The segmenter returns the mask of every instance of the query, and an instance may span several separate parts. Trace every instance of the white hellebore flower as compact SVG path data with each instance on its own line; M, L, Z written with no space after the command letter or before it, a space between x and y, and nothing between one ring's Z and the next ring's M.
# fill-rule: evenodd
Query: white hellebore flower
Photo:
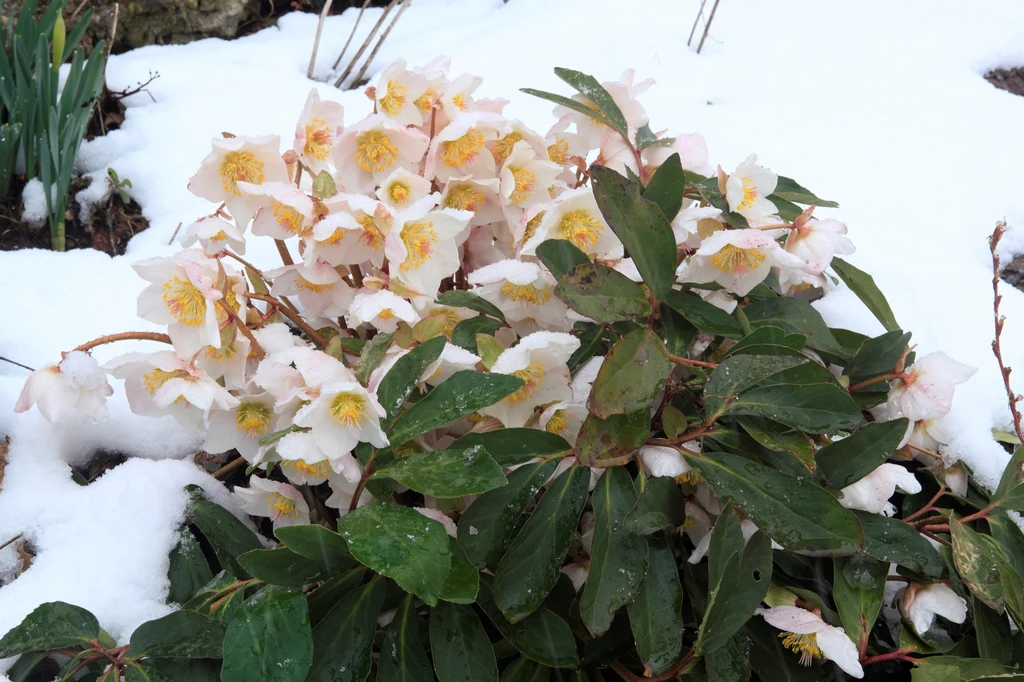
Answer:
M212 142L213 150L202 162L199 170L189 180L188 189L195 195L215 203L224 203L240 229L247 225L259 204L243 192L238 183L242 182L258 185L268 182L287 182L288 176L286 166L280 155L280 138L275 136L247 137L238 136L230 138L215 138Z
M190 247L198 242L206 254L212 256L227 248L240 255L245 255L245 238L241 231L231 223L218 216L206 216L189 226L181 240L181 245L185 248Z
M328 477L327 482L333 494L325 501L325 505L337 509L342 516L349 512L354 494L358 485L358 477L354 480L350 480L345 475L333 475ZM372 501L372 495L364 489L361 493L356 507L362 506Z
M312 231L312 240L306 239L307 250L303 256L308 263L319 258L333 265L363 263L369 260L379 268L383 264L385 235L392 216L375 200L363 195L336 195L322 203L328 208L328 215L315 224Z
M467 226L473 214L468 211L445 209L423 212L424 205L434 199L428 197L418 204L397 215L385 241L385 254L391 264L391 275L412 290L433 298L438 291L442 280L456 272L461 264L456 238Z
M500 184L500 200L510 223L516 223L522 216L524 210L534 205L548 201L550 197L548 190L554 183L556 178L561 172L561 167L547 160L546 154L540 157L527 141L523 140L516 143L501 167L499 176Z
M704 240L689 260L681 265L678 274L682 281L697 283L716 282L729 292L744 296L765 279L773 266L783 268L802 268L803 260L785 251L773 238L772 234L754 229L718 230Z
M922 489L914 474L901 465L890 463L884 463L859 480L841 490L842 496L839 501L844 508L861 510L890 517L896 513L896 507L889 502L889 498L894 494L897 488L906 494L916 494Z
M432 99L438 95L431 87L438 79L429 79L421 73L408 69L404 59L398 59L382 72L375 88L375 99L376 109L402 126L420 126L429 121L430 110L433 104Z
M441 207L446 208L471 211L475 214L470 225L484 225L491 223L504 221L505 217L499 204L498 194L500 183L499 178L485 179L477 179L467 177L453 179L446 184L441 196Z
M259 440L275 430L278 417L274 411L274 397L268 393L262 392L239 396L239 404L227 410L213 410L209 416L206 441L203 449L210 453L222 453L235 448L243 458L249 462L253 462L260 448Z
M771 219L777 215L778 209L767 197L774 192L778 182L778 176L767 169L756 164L757 156L751 154L728 178L726 185L726 197L730 210L744 216L753 227L776 221Z
M582 187L561 193L543 213L531 235L528 224L521 255L536 255L536 246L549 239L563 239L569 241L583 252L603 257L622 244L605 221L594 197L592 189L588 187Z
M804 262L804 271L793 269L784 269L779 272L780 291L786 292L792 287L798 287L804 284L825 288L829 287L829 281L823 274L835 255L848 255L856 252L853 243L846 237L847 231L846 225L838 221L829 219L823 220L811 219L802 225L791 229L785 245L786 251L799 257Z
M429 138L416 130L402 127L383 115L371 115L362 121L346 129L332 152L337 171L339 188L348 193L369 194L395 169L400 167L412 171L418 170L418 166L429 143Z
M73 409L96 418L107 418L106 398L114 393L103 371L91 355L81 351L71 351L64 354L61 362L57 365L47 365L33 372L26 381L14 409L16 413L26 412L33 404L38 404L38 409L49 422L55 423L67 415Z
M486 148L486 144L498 139L498 129L504 124L504 119L499 115L483 112L475 112L458 116L435 136L426 158L425 177L435 177L438 182L446 183L450 180L469 176L479 179L491 179L496 177L497 169L494 157Z
M355 295L355 290L347 284L330 264L323 261L318 261L311 264L301 263L267 271L266 275L273 279L272 293L276 296L286 296L297 295L302 308L312 316L333 318L346 314Z
M317 89L310 91L296 127L293 149L302 161L315 174L327 169L327 163L335 144L343 129L344 108L339 102L321 101Z
M414 325L420 318L409 301L387 290L382 290L372 293L358 293L353 300L346 318L346 323L350 328L355 329L366 322L381 332L392 333L397 330L399 322L403 321L410 325Z
M431 182L425 178L404 168L396 168L382 183L375 193L378 198L391 212L398 212L407 208L431 193Z
M235 488L234 493L242 500L242 509L251 515L271 518L275 528L297 525L305 525L309 523L309 511L307 503L300 492L291 485L253 476L250 480L250 488Z
M677 482L695 485L703 480L700 476L688 463L678 449L670 447L649 445L641 447L640 454L643 462L649 474L654 477L667 476L674 478Z
M967 614L967 602L948 586L938 582L926 584L912 582L901 591L899 604L901 612L911 623L918 634L923 635L931 628L937 614L950 622L961 624L965 622Z
M282 240L297 236L305 236L313 220L314 204L311 198L291 183L269 182L260 185L254 185L247 183L239 183L239 187L246 195L251 196L260 207L252 223L252 233L257 236L268 236L274 239Z
M909 370L905 371L902 377L892 381L887 403L889 418L906 417L912 422L938 419L949 412L956 385L965 382L976 373L977 369L960 363L940 351L931 353L917 360Z
M523 380L525 384L515 392L496 404L480 410L481 415L496 417L508 428L525 426L537 406L570 399L573 394L569 386L570 375L566 362L580 345L579 340L571 334L541 331L525 336L518 344L500 354L491 369L492 373L510 374Z
M367 442L378 448L386 447L389 443L379 424L379 420L387 415L375 396L355 381L339 381L326 384L321 387L319 396L309 404L299 409L294 418L294 424L301 427L309 427L317 446L332 460L338 460L350 454L358 443Z
M568 331L572 322L566 318L566 305L553 295L557 282L553 276L536 263L511 259L506 259L477 269L469 275L468 280L475 287L472 291L498 307L512 325L520 334L527 334L540 329L556 331Z
M799 654L801 664L810 665L816 657L833 661L846 673L860 680L864 675L856 645L846 634L844 629L829 625L823 621L820 615L795 606L779 606L757 611L769 624L787 633L782 639L783 646Z

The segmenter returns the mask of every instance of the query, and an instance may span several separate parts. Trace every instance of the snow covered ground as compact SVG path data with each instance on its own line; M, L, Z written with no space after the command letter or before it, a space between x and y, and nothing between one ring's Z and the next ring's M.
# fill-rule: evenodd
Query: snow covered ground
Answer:
M768 166L842 206L819 214L845 220L859 252L849 260L872 273L922 353L938 349L981 370L960 390L946 424L953 440L946 453L963 459L983 482L994 483L1008 458L989 433L1008 424L1005 397L989 346L992 331L989 251L985 238L1000 218L1024 230L1024 99L995 89L981 78L992 67L1024 65L1024 5L1018 0L855 0L762 2L758 0L722 0L702 55L685 46L699 0L416 0L373 62L372 74L400 56L418 65L441 53L451 55L453 74L468 71L485 77L478 95L511 98L506 113L543 132L552 124L551 105L518 92L522 86L567 93L551 69L565 65L610 81L630 66L658 83L643 98L655 129L705 134L713 161L730 170L752 151ZM186 184L218 133L280 134L288 141L310 87L345 106L347 123L363 117L372 106L361 92L343 92L305 78L317 17L299 13L283 16L278 26L236 41L208 40L185 46L147 47L111 59L107 73L111 90L131 87L155 71L161 76L131 100L123 127L82 147L82 168L103 177L108 166L133 182L132 193L152 227L132 240L126 256L112 259L96 251L0 253L0 354L33 367L58 360L60 352L101 334L154 328L135 317L135 298L144 284L129 267L135 259L171 253L168 241L180 221L186 225L213 207L187 193ZM34 411L18 416L11 412L27 372L0 362L0 431L12 440L0 493L0 544L21 533L39 552L29 570L0 589L0 635L41 602L60 599L87 607L122 642L140 622L165 614L167 555L184 509L183 485L197 482L226 502L226 491L189 462L197 441L169 419L136 418L118 391L106 422L93 422L76 413L55 428ZM882 330L848 290L838 290L817 304L830 323L870 334ZM71 482L69 465L101 447L137 456L85 488ZM1006 286L1003 311L1010 319L1003 339L1009 364L1024 368L1024 294ZM353 10L327 21L315 75L324 80L356 17ZM96 349L99 361L146 345L136 342ZM0 552L0 580L18 561L13 545ZM379 14L368 10L359 31L364 35ZM257 263L275 264L274 253L250 254ZM1024 237L1010 233L1005 244L1024 248Z

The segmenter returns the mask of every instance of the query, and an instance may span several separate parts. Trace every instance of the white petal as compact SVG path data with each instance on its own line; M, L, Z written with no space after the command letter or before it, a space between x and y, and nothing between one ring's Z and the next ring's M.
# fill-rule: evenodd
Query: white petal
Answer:
M816 634L816 642L818 647L827 658L833 661L848 674L859 679L865 676L859 660L859 654L855 644L845 633L843 629L827 626Z

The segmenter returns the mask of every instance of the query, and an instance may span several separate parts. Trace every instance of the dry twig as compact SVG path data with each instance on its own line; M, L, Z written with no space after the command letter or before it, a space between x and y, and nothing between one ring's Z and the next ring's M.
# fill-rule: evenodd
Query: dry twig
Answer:
M403 0L399 9L392 21L382 35L362 66L362 68L355 78L353 82L357 83L360 81L380 49L383 43L403 13L413 1L411 0Z
M710 14L705 26L703 34L697 49L697 54L699 55L707 37L719 3L719 0L715 0Z
M337 68L341 60L351 43L358 27L364 12L372 0L365 0L359 11L351 32L345 44L332 66L332 70Z
M342 73L334 83L335 87L340 87L345 80L355 67L358 61L373 40L389 13L400 0L392 0L385 8L381 16L360 48Z
M1004 220L998 224L989 239L993 271L993 308L995 333L992 345L993 352L998 362L1007 396L1009 409L1013 418L1014 430L1019 440L1024 443L1024 431L1022 431L1022 416L1017 407L1018 402L1022 400L1022 396L1015 394L1011 386L1010 379L1012 368L1006 366L1001 351L1001 336L1006 318L1000 315L999 308L1002 298L999 292L999 282L1002 271L1000 259L997 251L998 245L1006 230L1006 224Z
M323 28L326 18L330 12L333 0L327 0L320 15L318 23L307 73L307 78L312 79L318 50Z

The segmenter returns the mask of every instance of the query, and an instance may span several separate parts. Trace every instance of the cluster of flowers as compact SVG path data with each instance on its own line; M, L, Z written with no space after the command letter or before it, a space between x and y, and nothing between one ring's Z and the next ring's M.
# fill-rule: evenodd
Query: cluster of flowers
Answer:
M438 385L458 370L473 369L515 375L525 386L502 401L415 444L418 449L441 449L466 432L525 426L556 432L573 444L587 413L585 402L603 357L594 358L570 376L567 361L581 343L570 331L582 318L554 295L556 279L536 257L537 246L548 239L566 239L588 255L638 282L641 277L599 209L587 179L588 161L646 178L676 152L685 170L712 177L703 137L683 134L639 150L609 126L575 109L556 107L557 122L545 136L501 114L506 101L473 97L482 79L467 75L449 79L446 59L418 68L396 61L368 91L375 113L345 127L342 107L311 92L297 124L292 147L282 155L278 136L218 138L189 184L190 191L221 206L188 228L183 250L168 258L151 258L134 266L149 284L138 300L139 317L166 326L172 350L130 354L100 368L86 351L68 351L60 364L40 369L28 380L16 410L36 405L53 422L74 408L98 418L106 416L107 373L124 380L131 409L141 415L171 415L186 427L205 434L207 453L236 451L258 470L274 465L290 484L254 474L247 489L235 489L250 514L271 517L275 525L309 523L309 508L298 486L328 483L333 494L325 503L343 513L371 499L359 484L363 469L352 453L359 443L388 447L375 388L397 360L417 341L414 329L450 337L456 325L476 312L437 303L438 292L465 288L499 308L508 324L493 335L503 349L487 367L480 356L450 342L421 378L422 386ZM678 282L721 285L694 290L727 313L770 273L780 293L833 284L825 272L834 256L854 252L842 222L813 218L813 206L789 224L769 199L779 179L750 156L729 175L718 168L719 187L731 211L746 218L748 229L729 226L720 209L689 199L671 223L680 257ZM935 352L892 379L889 400L876 410L878 420L905 417L913 424L907 438L930 450L939 444L934 422L949 410L954 387L975 371ZM805 655L831 658L852 675L863 675L851 639L807 609L781 603L763 612L767 621L792 634L784 643ZM711 527L722 506L674 447L644 446L639 455L650 476L671 476L698 486L686 509L686 529L697 548L690 560L699 562L708 548ZM920 491L914 475L898 464L887 463L841 492L843 506L891 516L894 490ZM901 603L922 633L937 613L963 623L966 605L947 587L939 584L909 586ZM625 117L631 138L649 122L637 97L650 86L627 71L619 81L603 84ZM394 333L394 342L365 384L349 368L358 357L337 340L366 340L378 333ZM284 266L261 272L242 258L249 236L276 239ZM454 525L439 510L427 512L454 532ZM586 566L566 567L579 585ZM283 318L300 327L309 341L296 334ZM745 535L757 530L745 520Z

